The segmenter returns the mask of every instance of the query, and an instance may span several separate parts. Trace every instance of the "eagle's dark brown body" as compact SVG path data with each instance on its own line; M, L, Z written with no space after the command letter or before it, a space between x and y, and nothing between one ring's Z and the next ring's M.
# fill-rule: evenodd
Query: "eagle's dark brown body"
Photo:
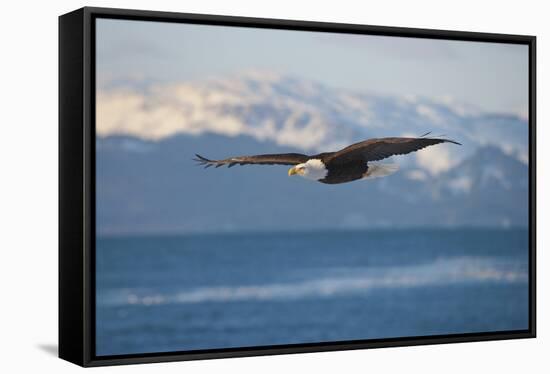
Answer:
M325 178L318 181L326 184L336 184L345 183L361 179L367 174L368 168L367 163L354 161L339 165L331 165L330 163L326 165L328 172Z

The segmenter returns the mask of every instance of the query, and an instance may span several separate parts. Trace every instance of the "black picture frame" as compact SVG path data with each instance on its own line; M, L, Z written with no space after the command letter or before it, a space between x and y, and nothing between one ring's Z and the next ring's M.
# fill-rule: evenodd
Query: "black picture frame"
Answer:
M192 14L150 11L85 7L59 17L59 357L81 366L96 366L235 357L403 346L525 338L534 338L536 334L536 106L536 37L532 36L374 26L303 21ZM95 24L96 18L107 18L263 28L330 32L501 43L523 44L529 46L529 310L529 329L517 331L410 337L370 340L203 350L197 351L99 356L95 354L95 149Z

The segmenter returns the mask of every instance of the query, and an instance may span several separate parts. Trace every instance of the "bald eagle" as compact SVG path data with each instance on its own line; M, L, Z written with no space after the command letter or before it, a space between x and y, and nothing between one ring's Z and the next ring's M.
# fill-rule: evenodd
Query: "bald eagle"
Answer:
M404 155L432 145L448 142L458 145L462 145L455 141L441 138L411 137L388 137L386 138L374 138L353 144L335 152L327 152L309 156L297 153L271 154L232 157L221 160L210 160L197 154L194 160L207 168L211 166L219 167L225 165L229 166L254 164L263 165L295 165L287 171L289 176L297 175L326 184L340 184L362 179L381 177L394 173L397 169L397 165L372 163L395 155Z

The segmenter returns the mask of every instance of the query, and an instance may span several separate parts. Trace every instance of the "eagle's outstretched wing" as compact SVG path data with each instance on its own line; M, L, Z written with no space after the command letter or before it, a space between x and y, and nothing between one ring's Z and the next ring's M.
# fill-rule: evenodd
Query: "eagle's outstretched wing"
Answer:
M377 161L395 155L401 155L410 153L432 145L447 142L453 143L458 145L462 144L452 140L439 138L426 138L422 137L416 138L394 137L376 138L367 140L353 144L339 151L333 153L324 159L325 164L331 163L334 164L343 164L349 162L360 160L364 162Z
M204 165L206 169L211 166L219 167L225 165L229 167L237 165L259 164L260 165L297 165L306 162L309 158L309 156L296 153L288 153L286 154L270 154L246 156L233 157L221 160L211 160L203 157L197 154L193 160L198 162L200 165Z

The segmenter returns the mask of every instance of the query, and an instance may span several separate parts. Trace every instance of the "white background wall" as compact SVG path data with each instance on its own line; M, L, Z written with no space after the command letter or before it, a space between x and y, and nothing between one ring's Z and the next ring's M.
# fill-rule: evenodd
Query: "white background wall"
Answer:
M0 371L6 373L29 372L75 372L77 367L56 358L57 332L57 16L85 5L304 20L538 35L538 41L538 284L538 339L309 354L143 365L94 369L95 373L120 372L171 372L202 373L234 372L253 373L310 372L396 372L429 373L498 372L502 373L543 372L550 367L547 357L550 351L548 317L548 273L550 266L546 245L548 238L549 201L544 192L550 188L546 162L550 161L549 132L546 124L549 119L549 74L545 67L550 66L550 29L545 2L533 0L497 1L463 0L459 1L407 0L310 2L294 0L260 1L246 0L126 1L122 0L84 1L3 2L0 24L1 53L0 88L2 95L0 130L0 278Z

